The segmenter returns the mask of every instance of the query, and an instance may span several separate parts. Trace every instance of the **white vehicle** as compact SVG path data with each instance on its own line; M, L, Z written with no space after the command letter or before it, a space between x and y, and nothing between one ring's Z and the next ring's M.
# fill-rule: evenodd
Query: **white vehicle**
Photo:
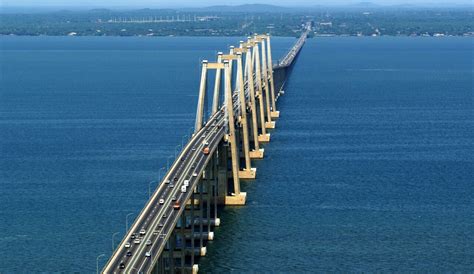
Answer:
M148 250L145 254L146 257L151 257L151 252L149 251Z
M169 178L168 180L165 181L165 184L169 184L170 182Z
M209 144L207 140L204 140L203 144L206 146L210 145Z
M141 229L140 234L141 235L145 235L146 234L146 230L145 229Z
M199 176L198 175L195 171L192 176L195 177Z
M136 244L140 244L140 239L135 239L134 242Z
M159 201L159 204L164 204L164 199L162 197Z
M131 245L130 242L128 242L125 244L125 248L130 248Z
M185 186L185 185L181 187L181 192L184 193L186 192L187 186Z
M183 185L187 187L188 185L189 187L189 180L184 180L184 181Z

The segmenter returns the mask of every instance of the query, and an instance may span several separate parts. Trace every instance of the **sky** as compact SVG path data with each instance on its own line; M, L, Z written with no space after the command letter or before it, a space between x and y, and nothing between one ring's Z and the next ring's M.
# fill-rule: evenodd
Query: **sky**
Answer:
M225 1L211 0L127 0L0 0L0 6L8 7L9 6L24 7L28 6L35 7L45 6L78 7L145 7L155 8L184 7L193 7L219 5L225 4L229 5L250 4L258 3L261 4L269 4L287 6L312 6L320 4L324 5L331 4L353 4L361 2L371 2L375 4L385 5L402 4L414 4L427 5L431 4L442 5L456 4L467 5L472 5L472 0L227 0Z

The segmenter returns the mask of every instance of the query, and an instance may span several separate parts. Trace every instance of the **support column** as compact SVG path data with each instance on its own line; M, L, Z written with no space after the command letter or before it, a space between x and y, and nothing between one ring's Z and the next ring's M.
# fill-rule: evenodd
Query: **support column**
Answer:
M275 119L279 117L279 111L277 111L276 104L275 91L273 73L272 50L271 52L270 36L271 35L267 34L267 42L268 62L268 74L270 86L271 96L271 103L272 107L271 112L271 118Z
M229 135L228 141L230 142L231 150L232 173L234 190L231 196L226 196L225 205L244 205L246 198L246 193L240 191L239 168L239 158L236 141L235 130L235 126L233 106L232 98L231 81L231 72L228 60L224 61L225 77L226 109L226 113L228 117Z
M195 133L199 131L202 127L203 123L203 117L205 94L206 90L207 72L207 60L203 60L202 63L202 69L200 87L198 101L198 102L195 125Z
M174 262L175 264L173 253L175 249L175 234L173 229L171 232L171 234L168 240L169 246L169 253L168 251L169 257L169 265L170 273L175 273L175 267Z
M181 247L181 253L180 257L181 271L182 274L185 274L185 266L186 256L185 252L186 248L186 244L185 229L184 229L186 225L186 210L183 210L183 211L180 218L181 225L180 226ZM186 206L185 204L184 207Z
M242 127L243 143L243 150L245 161L245 167L243 170L239 170L239 178L244 179L255 179L256 175L256 168L251 168L251 163L249 151L249 135L247 122L246 107L246 102L244 86L243 71L242 56L242 52L237 52L237 78L238 88L241 110L241 115L240 119Z
M220 98L221 74L221 70L217 68L215 78L215 82L213 98L212 110L212 114L216 113L218 111ZM218 52L217 63L221 63L222 61L222 52Z
M265 89L265 94L266 118L265 126L267 129L271 129L275 128L275 124L276 123L271 120L270 99L270 94L268 78L267 73L267 54L265 44L265 39L263 38L261 39L262 49L262 77L265 84L264 91Z
M204 248L203 229L203 224L204 220L203 216L204 214L203 208L204 204L203 197L203 189L204 183L202 178L201 181L198 185L199 187L199 239L200 247L199 252L200 250L200 256L205 256L207 250L205 246Z
M218 147L218 161L216 161L217 177L217 191L216 195L218 196L218 204L225 205L226 196L227 196L229 192L228 187L228 178L230 177L228 173L229 167L228 169L229 150L228 143L221 142Z
M258 99L259 108L259 112L261 127L262 134L258 136L258 141L262 143L268 143L270 140L270 134L266 134L265 119L264 106L262 86L262 76L260 66L259 48L258 43L257 41L254 46L255 57L256 73L255 71L256 76L257 84L256 98Z
M214 213L213 218L214 216L214 222L215 226L220 226L220 220L218 217L218 193L220 192L219 187L219 166L218 168L219 153L220 151L218 146L218 153L214 155L213 162L213 173L214 177L213 184L214 182L213 193L213 197Z
M195 249L195 240L194 233L195 217L194 210L195 204L195 200L194 198L195 194L195 190L194 188L190 191L192 191L191 197L190 212L190 221L191 241L191 267L194 267L195 255L194 253Z
M252 120L252 127L254 146L254 150L250 151L250 159L262 159L264 156L264 149L260 147L258 137L257 111L256 107L255 96L254 81L253 60L252 56L254 55L253 51L251 54L251 46L247 46L246 60L247 78L248 85L249 89L250 104Z

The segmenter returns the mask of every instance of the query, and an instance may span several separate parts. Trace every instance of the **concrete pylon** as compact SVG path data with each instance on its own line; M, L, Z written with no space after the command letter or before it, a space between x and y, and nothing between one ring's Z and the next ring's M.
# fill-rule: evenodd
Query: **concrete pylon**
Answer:
M275 90L274 86L273 69L272 55L270 39L270 35L268 33L266 39L267 39L268 67L268 73L269 83L271 94L271 107L272 105L271 114L271 119L275 119L279 118L279 111L277 111L276 105Z
M257 90L255 96L258 100L260 124L261 131L261 135L258 136L258 141L262 143L268 143L270 140L270 134L267 134L265 124L265 117L264 106L262 86L262 76L260 66L259 48L259 44L258 41L254 44L254 47L253 51L255 55L254 54L255 67L255 71L257 83Z
M203 60L202 62L202 66L201 79L199 93L197 109L196 115L195 126L195 133L199 131L202 127L203 123L203 116L205 95L206 91L207 71L207 66L208 62L207 60Z
M243 150L245 161L245 167L243 170L239 170L239 178L244 179L255 179L256 175L256 168L251 168L251 163L249 151L249 135L248 128L246 110L247 112L246 105L247 105L246 101L244 81L243 72L242 53L246 53L246 49L238 48L233 51L239 50L236 52L237 58L237 78L239 97L241 109L241 114L240 119L242 127L243 143Z
M275 122L273 122L271 118L270 91L268 78L267 73L268 72L267 67L268 64L267 61L266 40L265 38L261 38L260 41L261 41L262 49L262 76L264 84L264 86L265 94L264 92L265 101L266 119L265 126L267 129L271 129L275 128Z
M254 73L253 66L254 55L252 51L252 46L248 44L247 48L245 65L247 73L246 78L248 83L250 99L250 104L252 120L252 130L254 145L254 150L249 152L251 159L262 159L264 156L264 149L260 147L258 137L258 130L257 113L255 95Z
M220 94L221 78L221 71L219 68L217 71L216 69L215 81L213 98L212 109L212 114L216 113L218 111L219 105ZM218 52L217 61L217 63L221 63L222 61L222 57L223 53L222 52Z
M234 191L230 196L226 196L225 201L225 205L244 205L246 200L246 193L240 191L239 166L239 158L236 141L235 130L235 122L233 110L231 78L232 77L231 72L230 65L228 60L224 60L225 85L226 109L226 114L228 118L228 122L229 134L228 141L230 142L231 152L232 172Z

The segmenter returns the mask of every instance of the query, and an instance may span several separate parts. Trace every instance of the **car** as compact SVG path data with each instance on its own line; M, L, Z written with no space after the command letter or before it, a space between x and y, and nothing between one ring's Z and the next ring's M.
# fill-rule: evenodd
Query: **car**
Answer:
M191 167L193 169L196 167L194 163Z
M134 232L131 236L131 239L135 239L136 238L136 234Z
M164 204L164 199L162 197L159 201L159 204Z
M153 230L153 235L158 235L160 231L156 230L154 232Z
M183 185L185 186L189 186L189 180L184 180Z
M192 151L196 151L196 148L194 147L193 146Z
M125 267L125 266L124 262L120 262L119 267L120 269L124 269Z
M147 246L150 246L152 244L151 240L147 240L146 243Z
M181 188L181 192L184 193L186 192L187 188L186 184L185 186L184 184Z
M195 177L199 176L198 175L195 171L192 176Z
M146 233L146 231L143 227L140 231L140 235L145 235Z
M159 227L163 227L163 223L159 223L158 227L159 225Z
M128 243L125 243L124 247L126 248L130 248L131 245L130 242L126 242Z
M162 218L167 218L166 212L165 214L163 214Z
M172 201L176 201L176 196L172 196Z
M140 238L139 240L138 238L134 240L135 245L136 244L140 244Z
M177 182L178 181L178 177L174 177L174 181Z
M160 238L163 239L164 239L165 234L160 234Z
M208 146L204 147L202 151L204 155L208 155L210 151L208 147L206 147Z
M180 209L180 205L179 201L176 201L173 206L173 209Z
M148 251L145 253L145 257L151 257L151 253L152 252Z
M128 257L132 256L132 252L130 251L129 250L126 254L127 258Z
M169 187L172 188L174 187L174 184L170 184Z
M209 144L207 140L204 140L203 144L206 146L210 145Z
M166 184L169 184L170 182L169 178L167 181L166 179L164 183Z
M184 161L185 161L185 157L183 157L179 160Z

